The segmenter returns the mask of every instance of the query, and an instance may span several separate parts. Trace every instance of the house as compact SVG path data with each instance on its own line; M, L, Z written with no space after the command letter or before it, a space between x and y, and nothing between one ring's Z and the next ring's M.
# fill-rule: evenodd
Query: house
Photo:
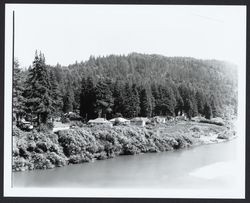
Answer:
M156 117L153 117L153 121L155 121L157 123L166 123L166 118L158 116L154 116Z
M146 124L147 123L151 121L147 118L143 117L137 117L132 119L131 118L130 123L133 125L140 126L144 127Z
M114 118L110 120L109 120L113 125L116 124L130 124L130 121L121 117L116 117L118 118Z
M181 116L176 116L175 120L180 121L187 121L188 119L186 115L186 114L183 113Z
M112 127L112 123L104 118L95 118L97 119L89 120L87 124L91 125L89 126L103 125Z

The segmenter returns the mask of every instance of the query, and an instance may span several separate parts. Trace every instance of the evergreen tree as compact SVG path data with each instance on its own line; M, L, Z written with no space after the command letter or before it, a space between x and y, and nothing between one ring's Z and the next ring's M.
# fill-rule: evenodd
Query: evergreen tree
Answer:
M24 105L25 103L25 99L23 96L24 89L21 78L21 70L19 67L19 63L17 59L14 62L13 79L13 113L15 117L15 118L18 122L19 120L25 113Z
M86 81L84 78L82 81L81 96L80 111L82 118L84 118L87 120L91 119L96 118L95 106L96 100L95 92L95 88L92 77L89 76Z
M55 76L55 74L53 70L52 69L49 73L49 79L51 86L51 94L52 100L53 112L54 116L59 116L61 111L62 111L63 105L63 97L59 89L59 86Z
M140 112L140 99L138 90L136 84L133 84L132 87L132 93L131 102L132 102L131 104L133 108L134 113L134 117L138 116Z
M212 115L212 111L211 106L207 101L204 106L204 114L206 119L211 119Z
M198 90L196 93L195 97L197 102L197 109L199 114L203 115L204 107L206 99L205 98L204 94L200 91Z
M159 97L157 101L156 107L159 114L157 115L169 115L173 116L174 115L174 111L176 106L176 102L173 91L170 87L162 86L164 85L159 85L158 87Z
M175 111L174 109L175 113L175 115L176 117L179 113L182 114L184 102L183 103L183 98L181 96L177 87L173 85L172 87L174 94L176 102Z
M192 115L192 104L189 98L188 97L185 101L185 111L188 118L189 119L191 119Z
M211 95L210 101L212 113L213 117L217 117L220 116L220 110L217 99L216 98L214 95Z
M159 101L159 95L158 88L157 88L155 83L154 82L151 86L152 97L152 101L154 105L153 106L153 110L152 114L155 115L160 115L158 111Z
M73 110L74 96L70 83L68 83L68 87L66 91L66 93L63 97L63 112L66 113L72 112Z
M152 99L149 94L147 90L144 87L141 91L140 96L140 115L143 117L151 117L152 115L153 108Z
M81 87L80 102L80 116L86 120L87 118L86 119L87 114L87 110L86 106L87 108L86 98L87 86L87 82L85 78L86 77L83 77L81 83Z
M125 86L125 93L124 100L125 98L124 105L124 116L128 118L130 118L138 116L140 112L140 103L139 94L135 85L130 86L129 83L126 83Z
M119 115L119 113L122 117L124 110L124 91L123 93L124 88L123 88L122 84L120 84L117 80L115 84L114 83L113 96L114 100L113 113L115 115Z
M37 122L39 126L40 124L41 123L47 123L48 118L52 113L54 111L53 107L52 102L51 86L49 81L47 68L45 62L45 58L43 54L41 53L38 55L36 51L35 58L33 64L33 68L29 69L28 77L26 83L26 90L24 93L26 100L26 111L31 115L36 115L37 117Z
M114 102L112 95L112 93L109 86L109 82L107 81L100 80L97 84L95 90L96 98L95 109L96 113L97 111L98 117L110 117L110 115L112 111L112 109Z

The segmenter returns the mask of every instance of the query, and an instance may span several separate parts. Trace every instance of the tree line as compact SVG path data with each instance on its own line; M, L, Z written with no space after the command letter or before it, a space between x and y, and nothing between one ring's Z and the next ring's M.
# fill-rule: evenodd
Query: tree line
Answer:
M49 118L60 116L63 113L67 113L73 111L78 112L84 120L100 117L110 118L120 116L128 118L139 116L145 117L160 116L175 116L185 114L190 118L198 115L202 115L209 119L212 117L222 116L226 108L230 107L237 114L237 81L235 78L235 69L222 62L211 60L199 60L191 58L172 57L165 57L157 55L132 54L125 56L90 57L88 61L74 64L62 67L59 64L53 67L46 64L44 55L36 52L33 65L26 70L22 70L19 66L18 61L15 62L13 84L13 112L17 120L23 117L35 117L38 124L47 122Z

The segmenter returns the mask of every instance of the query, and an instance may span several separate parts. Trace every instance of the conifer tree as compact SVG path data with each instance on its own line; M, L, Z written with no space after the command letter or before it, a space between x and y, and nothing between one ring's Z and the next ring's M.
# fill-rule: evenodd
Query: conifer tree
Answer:
M86 77L83 77L81 83L81 87L80 102L80 116L86 120L87 118L86 119L87 111L86 95L87 84L87 82L85 78Z
M109 117L112 111L112 109L114 102L112 95L112 93L110 89L109 82L107 81L100 80L97 84L95 90L96 97L95 110L96 114L97 112L98 117L104 117L108 116Z
M152 102L152 98L150 96L152 95L149 95L148 91L144 88L143 88L140 93L140 115L143 117L151 117L152 115L153 106Z
M195 95L195 96L197 103L197 109L199 114L203 115L204 108L205 102L205 98L204 94L200 91L198 90Z
M53 70L50 70L49 75L49 79L51 86L52 105L53 107L54 112L52 113L56 116L58 116L62 110L63 104L63 97L59 89L59 86L55 76L55 74Z
M25 101L25 99L23 96L24 89L21 78L21 70L19 67L19 63L17 59L14 62L13 79L13 112L16 120L19 121L20 117L22 117L25 113L24 105Z
M170 87L164 87L163 85L159 85L158 87L159 97L156 106L157 110L159 114L157 115L174 115L175 105L176 107L176 102L173 91Z
M138 116L140 112L140 99L138 90L136 84L133 84L132 87L132 98L131 96L132 101L131 99L132 103L131 103L134 113L134 117Z
M41 123L47 123L47 120L54 110L52 103L53 97L52 99L51 86L49 80L47 68L45 63L45 59L44 55L40 52L39 56L36 51L34 62L33 60L33 67L29 70L28 77L26 83L26 90L24 94L26 99L26 108L28 114L35 115L37 118L37 122L39 126L40 124Z
M124 98L124 116L128 118L130 118L138 116L140 112L140 101L139 94L135 85L132 86L132 87L128 84L130 83L126 83L124 93L125 93Z
M63 112L66 113L72 112L73 110L74 97L72 89L70 85L70 83L68 83L68 87L66 91L66 93L63 97Z
M211 106L207 101L204 106L204 114L206 119L211 119L212 115L212 111Z
M113 96L114 100L113 113L115 115L121 115L122 117L124 110L124 97L123 93L124 95L122 84L120 84L117 80L115 84L114 83Z
M213 117L217 117L220 116L219 109L218 101L217 101L215 96L213 95L211 95L210 101L212 113Z
M80 109L81 117L86 119L87 120L91 119L96 118L95 106L96 100L95 91L95 87L93 82L93 78L89 76L87 79L83 79L82 82L81 94L81 98Z

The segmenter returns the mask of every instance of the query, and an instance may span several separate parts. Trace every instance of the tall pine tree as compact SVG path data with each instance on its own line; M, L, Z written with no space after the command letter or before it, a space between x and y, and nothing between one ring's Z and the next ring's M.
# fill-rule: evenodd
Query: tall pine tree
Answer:
M96 101L95 88L93 80L93 78L89 76L87 79L83 78L82 81L81 89L80 102L80 113L81 117L87 120L91 119L96 118L95 105Z
M97 83L95 90L96 97L95 110L99 118L100 117L110 117L114 103L114 102L111 90L110 91L110 87L111 89L109 81L105 81L101 80Z
M52 99L53 113L54 116L59 116L61 111L62 111L63 103L63 97L59 89L59 86L55 76L55 74L53 70L50 70L49 75L49 79L51 86L51 95Z
M143 117L151 117L152 115L153 108L152 95L149 93L149 89L148 91L144 88L143 88L140 93L140 115Z
M13 112L16 120L19 121L21 117L25 114L24 103L25 103L25 99L23 96L24 89L23 84L21 78L21 73L22 73L20 68L19 67L19 63L17 59L14 62L14 68L13 73L14 71L13 84Z
M33 116L35 115L36 116L38 125L40 125L40 123L47 123L49 116L53 113L54 109L52 103L53 105L52 99L53 101L51 90L51 85L49 81L49 78L47 68L45 63L45 59L44 55L40 52L39 56L36 51L34 62L33 60L33 67L29 70L28 77L26 83L26 90L24 93L26 100L26 107L27 113L28 113Z

